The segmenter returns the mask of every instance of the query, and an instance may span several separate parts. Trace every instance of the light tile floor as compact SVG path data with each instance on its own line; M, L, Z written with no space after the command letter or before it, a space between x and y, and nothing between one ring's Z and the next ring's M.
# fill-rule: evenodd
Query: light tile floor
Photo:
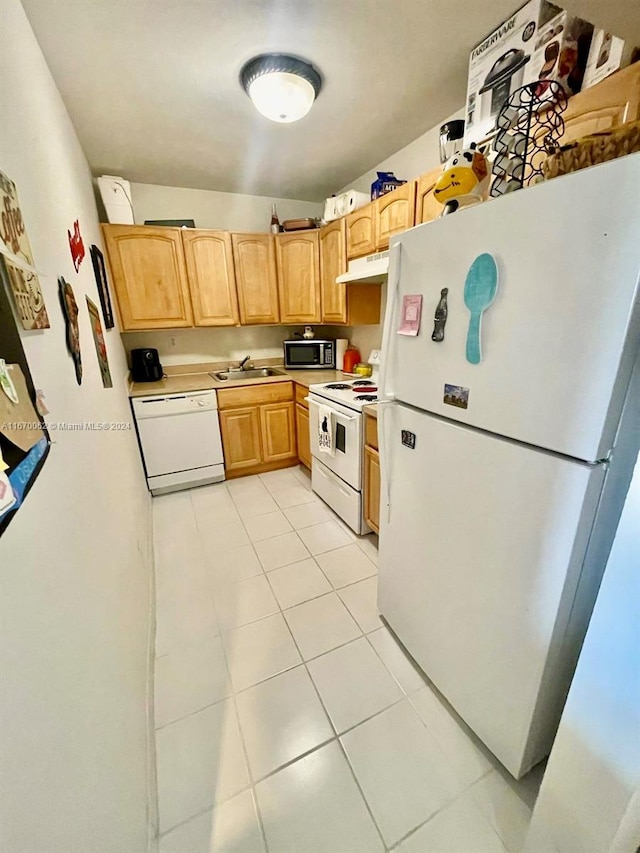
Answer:
M518 783L511 779L432 688L379 617L376 606L377 537L356 537L312 492L304 469L290 469L154 498L157 602L155 709L160 834L159 853L489 853L521 853L542 770L538 768Z

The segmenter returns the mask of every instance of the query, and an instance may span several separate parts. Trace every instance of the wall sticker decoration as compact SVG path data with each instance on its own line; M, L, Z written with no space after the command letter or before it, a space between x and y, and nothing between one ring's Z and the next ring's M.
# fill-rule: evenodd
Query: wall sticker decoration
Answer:
M46 459L50 445L47 428L35 405L36 395L11 303L9 295L7 270L4 264L0 264L0 536L19 509L28 492L33 485Z
M14 255L18 259L30 266L34 265L33 256L19 202L15 183L5 174L0 171L0 250L4 254Z
M113 328L115 324L108 286L104 256L98 247L94 243L90 247L90 252L104 320L105 328L109 329Z
M85 255L85 248L80 231L79 220L75 220L73 227L73 234L68 230L68 239L75 271L78 272L82 261Z
M94 339L98 361L100 369L103 386L107 388L113 387L108 361L107 351L99 313L97 306L96 306L87 295L86 299L92 331Z
M8 281L18 315L23 328L27 330L51 328L39 280L36 273L25 268L20 267L4 256L0 261L5 264Z
M67 347L73 359L74 363L77 382L79 386L82 381L83 371L81 357L78 318L78 307L72 287L63 277L58 278L59 288L59 296L62 310L66 326L66 339Z

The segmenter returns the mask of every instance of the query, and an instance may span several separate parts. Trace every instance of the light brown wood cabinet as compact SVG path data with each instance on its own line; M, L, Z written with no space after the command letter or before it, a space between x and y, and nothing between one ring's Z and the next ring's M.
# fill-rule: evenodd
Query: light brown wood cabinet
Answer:
M219 411L220 426L225 460L225 471L228 477L231 474L235 476L252 471L261 464L262 460L260 438L261 432L260 411L257 406Z
M565 126L565 130L561 142L565 144L586 135L616 128L622 124L640 119L640 62L636 62L601 81L597 84L577 94L570 99L566 110L562 116Z
M346 218L347 258L351 259L374 253L376 249L376 206L374 201L345 216Z
M195 326L232 326L240 323L233 258L231 236L228 232L206 230L184 229L182 235L187 273L192 302Z
M218 403L226 476L230 478L287 467L297 463L295 412L295 404L293 398L293 382L281 382L218 390Z
M303 232L277 235L275 239L277 275L280 307L280 319L282 323L290 324L297 323L318 323L322 320L321 303L319 236L317 231Z
M308 387L297 384L295 385L296 413L296 430L297 438L298 458L301 463L310 470L312 466L312 459L310 445L309 420L309 413L308 404L305 399L308 395Z
M417 181L415 216L415 225L434 220L440 216L443 209L443 205L436 201L434 195L434 190L435 184L442 172L442 168L439 167L420 176Z
M173 228L108 224L102 226L113 286L123 330L166 329L193 326L193 318L180 229Z
M291 459L297 456L296 445L295 404L291 401L260 406L260 417L262 444L262 458L265 463L282 462L289 463Z
M388 248L390 237L407 229L413 227L415 212L416 180L405 183L394 190L378 198L375 203L376 207L376 250L384 250Z
M347 256L348 260L388 249L390 237L414 226L416 198L416 181L409 181L391 192L384 195L346 216L347 242Z
M273 236L268 234L233 233L232 238L233 252L240 316L242 324L252 325L263 324L274 324L280 321L274 242Z
M378 445L377 426L377 418L365 412L365 437L364 460L364 517L366 522L375 532L379 534L380 520L381 477Z
M336 277L346 272L346 226L345 219L341 218L326 225L320 231L320 263L322 310L322 322L342 324L347 322L346 291L346 284L336 283Z
M322 292L322 322L340 325L366 325L379 323L381 310L381 285L345 284L336 282L336 277L346 272L346 217L327 224L320 231L320 265Z

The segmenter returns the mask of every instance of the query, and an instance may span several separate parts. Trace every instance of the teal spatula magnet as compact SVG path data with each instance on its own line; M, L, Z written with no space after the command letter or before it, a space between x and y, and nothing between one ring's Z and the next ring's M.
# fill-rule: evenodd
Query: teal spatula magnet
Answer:
M483 313L493 302L496 295L498 280L498 272L496 262L492 255L484 252L474 260L467 274L464 289L464 302L470 313L470 317L466 345L466 359L473 364L478 364L481 360L481 322Z

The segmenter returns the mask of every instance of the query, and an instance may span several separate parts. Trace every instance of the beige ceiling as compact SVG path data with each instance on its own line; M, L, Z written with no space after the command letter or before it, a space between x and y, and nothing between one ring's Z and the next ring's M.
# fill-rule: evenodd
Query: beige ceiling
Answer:
M22 0L73 121L94 174L121 174L130 181L317 200L337 190L462 106L465 97L468 50L520 4L515 0L222 0ZM238 74L245 61L260 52L290 52L312 60L324 76L324 88L310 114L298 123L279 126L258 115L239 85ZM572 9L584 8L620 33L634 26L640 43L639 0L604 3L600 0L572 0Z

